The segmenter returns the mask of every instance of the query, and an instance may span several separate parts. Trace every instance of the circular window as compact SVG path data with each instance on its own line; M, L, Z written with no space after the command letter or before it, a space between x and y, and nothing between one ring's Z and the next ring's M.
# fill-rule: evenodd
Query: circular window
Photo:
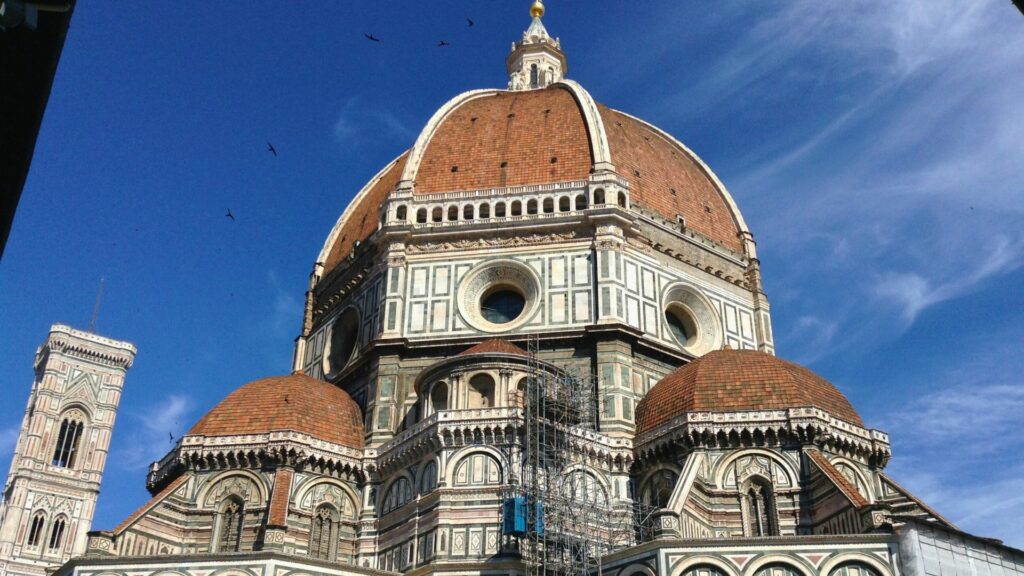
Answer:
M526 301L523 295L515 288L499 286L484 294L480 304L481 315L488 321L494 324L507 324L517 319L522 313L525 307Z
M351 359L358 340L359 328L359 316L354 308L347 308L333 324L330 331L330 336L324 354L324 374L332 375L336 374L348 364Z
M472 326L484 332L501 332L510 330L522 325L531 318L538 305L540 288L540 281L535 271L525 264L514 260L494 260L482 263L468 273L460 284L458 295L458 306L463 318Z
M663 296L665 325L664 329L664 339L670 342L674 342L687 352L698 356L720 347L721 331L714 306L694 288L683 284L677 284L667 289Z
M691 313L681 305L673 302L665 311L665 319L671 334L679 344L685 347L692 345L697 339L698 332L696 323Z

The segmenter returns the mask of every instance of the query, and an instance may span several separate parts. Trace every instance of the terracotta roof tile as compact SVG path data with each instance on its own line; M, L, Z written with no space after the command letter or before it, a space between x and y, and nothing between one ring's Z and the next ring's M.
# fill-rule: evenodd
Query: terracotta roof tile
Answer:
M740 229L727 202L712 179L690 154L643 123L627 115L598 104L606 129L612 161L618 172L629 182L631 201L649 209L674 222L678 214L684 217L687 227L737 252L743 252L743 247L739 235Z
M120 523L113 531L116 536L128 528L150 510L172 493L182 484L187 480L188 476L183 474L170 483L143 505L137 509Z
M458 356L498 353L528 357L528 353L524 350L516 345L502 339L491 339L480 343L458 354Z
M409 153L408 151L397 159L373 185L362 198L357 198L345 209L348 213L347 219L334 243L324 264L325 274L335 268L351 251L356 241L362 242L369 238L378 228L380 223L379 213L381 205L396 187L400 180Z
M425 194L582 180L588 179L593 167L589 133L579 105L567 88L555 85L546 89L497 93L469 99L448 113L427 142L416 176L414 193ZM737 252L743 252L737 221L716 182L695 157L645 123L620 112L598 105L608 138L611 159L621 176L629 182L632 201L672 221L682 214L688 227ZM379 207L400 180L410 152L406 152L373 183L365 196L356 199L347 209L347 218L324 263L327 274L350 253L355 241L364 241L379 228Z
M204 416L193 426L187 435L219 436L261 434L281 430L292 430L340 445L362 449L364 441L362 412L356 402L337 386L302 374L265 378L248 383L234 391Z
M552 87L543 90L504 92L469 100L448 114L435 131L425 151L416 176L415 193L432 193L578 180L585 180L590 174L592 163L588 134L582 114L572 94L564 88Z
M862 427L863 422L847 399L830 383L806 368L759 351L726 349L709 353L682 367L658 382L638 404L636 410L636 434L652 430L678 416L690 412L765 410L784 409L799 407L816 407L826 411L835 417Z
M826 456L816 449L810 449L805 452L813 464L832 481L832 482L857 509L862 508L868 505L869 503L855 486L848 478L832 465Z
M276 475L275 481L271 498L268 525L275 526L285 526L287 522L288 505L292 481L294 474L292 470L288 469L278 469Z

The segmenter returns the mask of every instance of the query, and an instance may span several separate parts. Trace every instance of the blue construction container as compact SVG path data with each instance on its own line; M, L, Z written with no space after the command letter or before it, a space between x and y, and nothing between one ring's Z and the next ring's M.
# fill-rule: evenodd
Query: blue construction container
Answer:
M534 531L538 537L544 537L544 525L543 502L536 502L534 507L535 517Z
M503 515L502 530L504 535L521 536L526 534L528 529L527 516L527 505L526 498L522 496L515 496L517 497L506 498L503 503Z
M526 535L531 529L528 522L530 514L527 500L523 495L504 499L503 505L502 531L504 535L510 535L520 537ZM536 501L533 506L533 525L532 530L538 537L542 537L544 533L543 504Z

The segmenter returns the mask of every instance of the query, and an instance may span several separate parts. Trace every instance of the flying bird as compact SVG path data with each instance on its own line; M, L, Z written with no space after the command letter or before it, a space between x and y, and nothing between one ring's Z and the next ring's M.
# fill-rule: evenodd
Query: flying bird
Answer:
M446 41L442 40L440 40L437 46L439 47L450 46L450 43Z
M271 153L276 157L278 156L277 152L273 145L268 141L267 144L267 151Z
M226 215L225 213L225 217L231 220L231 221L235 221L235 218L232 213L230 209L228 209Z
M169 441L170 443L174 443L174 439L173 434L169 432Z
M466 20L467 22L469 27L475 26L474 25L474 21L471 19L467 17L466 16Z
M382 41L371 34L364 33L364 36L369 40L375 42L380 42Z

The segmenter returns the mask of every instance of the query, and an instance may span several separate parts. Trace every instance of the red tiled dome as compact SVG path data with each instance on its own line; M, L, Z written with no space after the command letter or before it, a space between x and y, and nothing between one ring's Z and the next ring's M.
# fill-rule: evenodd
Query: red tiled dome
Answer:
M830 413L834 417L862 427L863 422L848 400L831 383L804 367L759 351L726 349L711 352L682 367L660 380L636 406L636 431L638 435L656 428L677 416L690 412L723 412L784 409L800 407L815 407Z
M357 197L348 208L336 233L325 248L324 271L329 273L352 249L355 241L365 241L379 226L379 207L405 174L413 180L413 193L428 194L585 180L594 169L594 143L601 140L588 123L578 94L562 83L543 89L522 91L485 91L456 98L448 111L439 114L436 125L428 125L416 147L401 156L368 184L365 193ZM591 117L604 128L609 158L619 175L629 183L631 203L673 221L681 215L689 228L734 251L743 253L742 220L721 184L697 156L664 133L645 122L598 104Z
M492 354L496 353L526 357L530 356L527 352L518 346L503 339L489 339L478 344L458 354L458 356L464 356L482 354Z
M362 448L364 443L362 414L358 405L346 392L327 382L301 374L294 374L255 380L235 390L205 415L189 430L188 435L212 436L247 435L289 430L309 435L318 439L353 448Z

